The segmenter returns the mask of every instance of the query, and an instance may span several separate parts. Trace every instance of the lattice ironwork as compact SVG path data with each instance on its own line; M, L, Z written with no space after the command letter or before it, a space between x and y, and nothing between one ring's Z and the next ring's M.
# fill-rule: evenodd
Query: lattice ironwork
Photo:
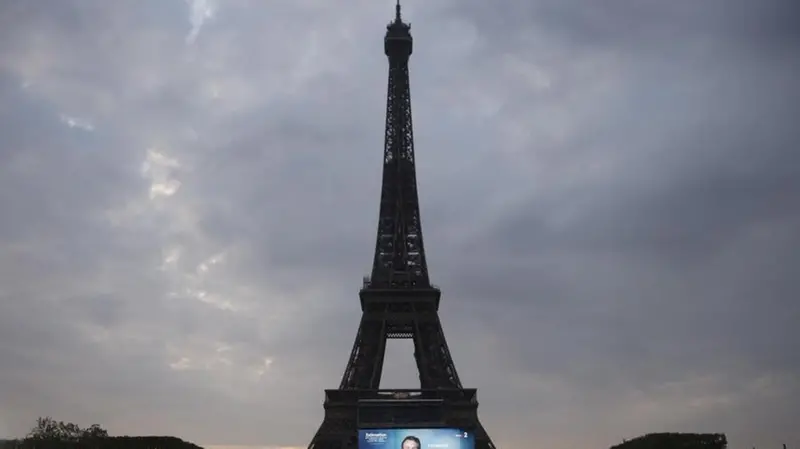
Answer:
M396 19L387 26L384 46L389 62L383 167L383 174L375 254L370 282L373 287L384 287L425 288L430 286L423 242L416 177L408 61L413 49L413 43L409 25L401 21L398 4Z

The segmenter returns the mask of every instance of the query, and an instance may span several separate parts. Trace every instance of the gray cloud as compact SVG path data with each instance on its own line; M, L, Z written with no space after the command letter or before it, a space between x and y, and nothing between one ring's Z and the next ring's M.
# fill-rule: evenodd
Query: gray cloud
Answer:
M424 225L432 276L444 291L442 318L463 381L479 388L482 420L501 447L602 447L652 431L725 431L735 447L774 446L791 439L799 415L798 360L789 343L798 339L796 293L798 172L798 37L791 2L665 2L504 1L438 1L404 5L416 38L412 83ZM344 9L323 1L263 2L176 2L5 2L0 9L0 405L0 433L23 435L39 414L87 424L101 420L113 433L172 434L207 445L303 446L320 424L322 389L337 386L358 322L357 288L371 261L379 190L386 70L381 37L392 6L363 0ZM414 381L410 347L392 344L385 382L398 387Z

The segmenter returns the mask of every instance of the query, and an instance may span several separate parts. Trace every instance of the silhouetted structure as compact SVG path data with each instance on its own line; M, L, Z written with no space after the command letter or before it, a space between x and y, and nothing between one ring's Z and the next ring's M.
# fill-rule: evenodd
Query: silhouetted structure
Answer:
M88 438L75 441L52 439L29 439L5 441L0 449L202 449L201 447L175 437L155 436L132 437L127 436L114 437Z
M175 437L161 436L143 436L137 437L125 436L111 437L99 424L94 424L87 428L83 428L73 423L56 420L48 416L38 418L35 425L24 439L8 440L0 440L0 449L202 449L201 447Z
M684 433L652 433L632 439L611 447L610 449L727 449L727 440L725 434L706 434Z
M360 294L362 317L350 358L338 389L326 391L324 419L308 449L340 449L357 447L357 428L424 427L455 427L474 431L477 449L495 448L477 417L476 389L463 389L446 342L438 316L441 291L430 283L423 243L416 179L408 62L412 49L410 26L402 21L398 2L395 20L387 26L384 45L389 64L383 175L376 246L371 276L365 279ZM421 390L379 390L387 338L413 339Z

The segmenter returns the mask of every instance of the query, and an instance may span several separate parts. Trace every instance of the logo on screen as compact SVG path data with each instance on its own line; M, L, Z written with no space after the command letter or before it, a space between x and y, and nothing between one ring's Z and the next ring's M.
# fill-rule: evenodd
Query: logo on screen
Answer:
M388 437L387 433L379 432L366 432L364 435L364 439L366 443L373 444L380 444L385 443Z

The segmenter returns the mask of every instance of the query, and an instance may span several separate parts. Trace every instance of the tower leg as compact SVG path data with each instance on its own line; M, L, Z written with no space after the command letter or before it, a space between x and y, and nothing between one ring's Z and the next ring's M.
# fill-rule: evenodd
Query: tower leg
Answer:
M323 421L307 449L357 449L358 437L358 430L356 412L355 408L350 411L345 409L331 410L326 408Z

